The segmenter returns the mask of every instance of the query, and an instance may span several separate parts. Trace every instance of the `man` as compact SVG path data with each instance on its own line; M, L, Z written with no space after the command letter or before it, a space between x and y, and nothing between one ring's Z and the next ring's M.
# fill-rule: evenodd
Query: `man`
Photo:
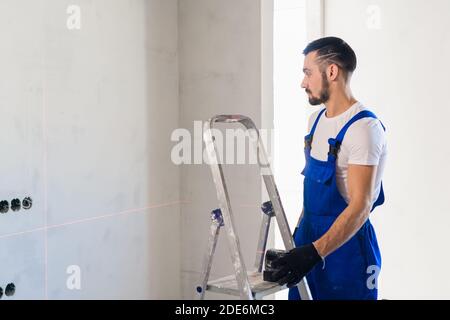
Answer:
M309 133L305 138L306 166L302 173L304 177L304 201L302 218L294 233L296 248L274 262L273 266L279 269L274 275L274 279L281 285L292 287L306 275L313 299L377 299L376 279L381 267L381 258L375 233L368 217L375 207L385 202L381 179L386 157L386 145L385 128L375 115L353 97L350 87L350 81L357 64L356 55L350 46L341 39L334 37L326 37L312 42L303 50L305 55L303 72L305 76L301 85L306 91L311 105L325 104L325 108L313 114L309 121ZM291 300L299 299L298 288L291 288L289 294Z

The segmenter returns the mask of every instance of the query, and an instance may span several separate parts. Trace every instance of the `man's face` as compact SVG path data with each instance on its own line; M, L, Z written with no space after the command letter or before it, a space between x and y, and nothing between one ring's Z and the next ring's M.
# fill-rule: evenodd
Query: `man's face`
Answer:
M321 73L319 66L316 61L317 53L317 51L311 52L305 56L303 70L304 74L304 78L300 86L305 89L305 91L308 95L309 103L312 105L319 105L328 101L330 96L329 89L329 83L325 71Z

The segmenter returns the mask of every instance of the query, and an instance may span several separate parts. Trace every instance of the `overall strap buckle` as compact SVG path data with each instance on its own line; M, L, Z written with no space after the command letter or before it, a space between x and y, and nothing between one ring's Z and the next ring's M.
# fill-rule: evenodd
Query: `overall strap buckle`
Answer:
M307 135L304 140L305 148L306 150L307 148L311 149L312 145L312 136L308 135Z
M328 155L333 155L336 159L338 154L340 147L342 143L335 139L331 138L328 140L329 146L329 150Z

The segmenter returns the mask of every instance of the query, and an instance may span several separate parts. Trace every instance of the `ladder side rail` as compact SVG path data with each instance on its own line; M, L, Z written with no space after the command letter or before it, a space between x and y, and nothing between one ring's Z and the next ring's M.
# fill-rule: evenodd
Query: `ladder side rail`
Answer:
M210 227L210 233L208 243L208 247L204 257L203 263L203 267L201 275L201 286L197 287L197 291L200 295L200 300L203 300L204 298L208 280L210 275L210 271L212 266L213 257L215 252L216 247L221 226L221 220L214 219Z
M249 300L253 300L253 296L244 261L240 248L239 238L235 231L235 226L227 188L224 179L223 170L218 158L215 143L214 143L211 129L212 129L213 120L205 122L204 129L204 139L212 173L214 182L216 186L217 196L219 201L219 205L223 215L224 225L227 236L231 257L235 271L236 279L240 292L241 299Z

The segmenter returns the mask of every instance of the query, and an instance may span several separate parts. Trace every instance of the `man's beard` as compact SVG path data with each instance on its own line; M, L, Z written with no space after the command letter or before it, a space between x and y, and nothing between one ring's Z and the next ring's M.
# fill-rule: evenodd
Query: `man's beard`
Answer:
M322 74L322 87L318 98L313 96L309 97L309 103L314 106L316 106L325 103L329 100L330 96L329 89L329 83L327 79L326 74L324 71ZM308 93L312 93L308 90L307 91Z

